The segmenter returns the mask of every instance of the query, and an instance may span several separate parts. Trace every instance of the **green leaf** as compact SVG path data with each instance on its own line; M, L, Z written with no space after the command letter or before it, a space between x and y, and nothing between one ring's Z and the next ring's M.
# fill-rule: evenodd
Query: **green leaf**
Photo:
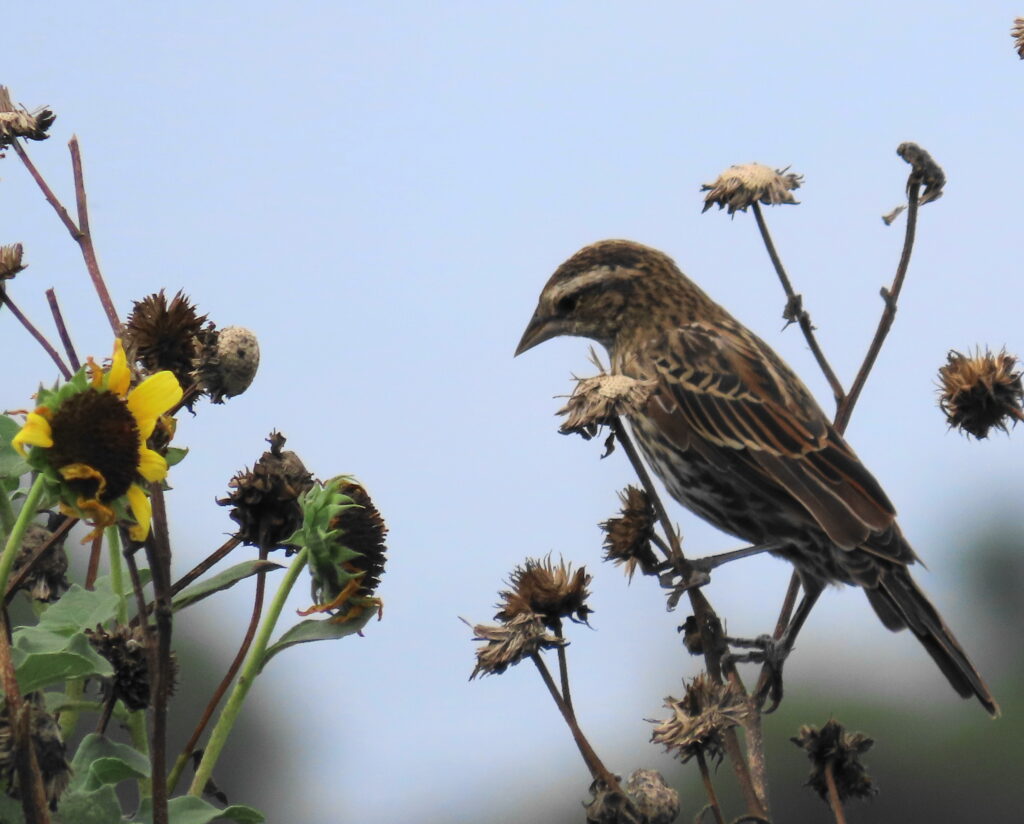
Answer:
M0 793L0 821L3 824L24 824L24 819L20 802L10 798L4 793Z
M327 620L306 619L284 633L278 641L267 648L261 664L261 671L270 659L280 652L289 647L297 644L323 640L330 640L342 638L360 632L375 613L375 609L367 608L361 616L345 622L338 623Z
M185 448L172 447L168 447L166 451L165 457L168 467L172 467L179 463L187 456L189 449Z
M113 618L116 612L119 598L109 591L109 585L103 589L89 591L74 583L65 594L42 615L38 627L53 632L69 636L86 628L93 628Z
M217 592L231 587L240 581L259 572L283 569L283 565L271 561L251 560L237 564L210 578L202 580L188 587L177 595L172 602L173 610L179 610L191 605Z
M192 796L179 796L170 800L168 805L169 821L173 824L208 824L208 822L236 822L240 824L262 824L266 819L262 814L253 808L243 805L232 805L224 809L220 809L199 798ZM147 800L142 806L134 824L151 824L152 820L151 800Z
M104 736L91 732L81 742L72 762L73 778L71 788L87 792L91 792L105 785L115 785L125 780L150 777L150 763L148 758L130 746L114 742Z
M0 478L19 478L29 471L29 466L26 462L15 450L11 444L13 438L22 427L18 422L6 415L0 415Z
M57 824L111 824L122 821L122 812L115 789L111 786L103 786L92 792L86 792L79 790L70 790L62 796L59 808L53 820ZM1 821L7 824L7 818L0 818Z
M12 659L15 665L18 684L23 693L33 691L71 679L96 675L108 677L114 673L109 663L95 651L83 633L75 634L69 638L34 627L16 631Z

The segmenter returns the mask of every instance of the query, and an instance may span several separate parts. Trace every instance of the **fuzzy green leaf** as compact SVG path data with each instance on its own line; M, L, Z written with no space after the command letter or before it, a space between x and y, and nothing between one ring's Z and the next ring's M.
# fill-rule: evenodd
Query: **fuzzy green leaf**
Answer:
M285 568L280 564L272 561L250 560L235 565L210 578L202 580L186 588L173 599L172 606L175 611L185 608L219 591L230 588L240 581L263 571L268 571Z
M30 470L28 464L15 450L11 444L14 437L22 427L18 422L6 415L0 415L0 478L19 478Z
M262 814L253 808L243 805L232 805L224 809L220 809L199 798L192 796L181 796L170 799L168 805L169 821L173 824L207 824L211 822L237 822L237 824L262 824L266 819ZM140 809L134 824L151 824L152 818L151 800L147 800Z
M109 591L109 585L89 592L77 584L73 584L63 596L43 613L37 627L68 636L85 628L94 628L99 624L111 620L115 615L119 598Z
M59 809L52 820L57 824L109 824L122 821L122 812L115 789L107 784L90 793L79 790L70 790L61 797ZM0 818L6 824L7 818Z
M375 609L367 608L361 616L345 622L338 623L327 620L306 619L284 633L278 641L268 647L262 661L261 672L271 658L288 647L298 644L322 640L333 640L359 633L375 613Z
M105 785L115 785L125 780L150 777L150 760L130 746L114 742L104 736L92 733L82 740L72 762L73 776L71 788L87 792L91 792Z
M109 663L95 651L83 633L77 633L69 638L32 627L16 631L12 656L20 689L23 694L72 679L96 675L108 677L114 673Z

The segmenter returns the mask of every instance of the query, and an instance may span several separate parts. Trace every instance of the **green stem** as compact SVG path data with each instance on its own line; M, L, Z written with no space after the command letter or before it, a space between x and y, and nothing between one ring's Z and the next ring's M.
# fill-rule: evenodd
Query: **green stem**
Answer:
M148 759L149 753L148 735L146 724L146 714L144 710L139 710L128 713L128 726L133 747ZM152 797L152 778L139 778L138 783L140 801Z
M10 573L21 546L26 529L36 513L37 506L42 496L45 482L43 475L38 475L29 491L23 506L13 526L10 531L0 559L0 593L5 592Z
M122 555L119 530L115 527L107 527L106 534L108 545L111 585L113 592L118 598L116 617L117 623L121 625L128 625L128 610L127 595L124 585L122 561Z
M304 547L296 556L286 573L269 606L240 674L211 734L189 791L192 796L201 797L204 789L211 776L215 765L235 723L248 692L260 671L269 642L286 600L294 584L307 562L309 551Z

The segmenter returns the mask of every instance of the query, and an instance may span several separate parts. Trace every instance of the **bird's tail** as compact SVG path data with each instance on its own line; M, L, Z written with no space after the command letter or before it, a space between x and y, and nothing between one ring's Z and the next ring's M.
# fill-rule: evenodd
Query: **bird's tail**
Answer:
M929 653L955 690L966 699L975 695L992 717L1000 715L999 707L982 678L936 609L912 579L907 569L901 566L889 566L880 576L877 588L865 589L871 604L887 628L894 631L909 628Z

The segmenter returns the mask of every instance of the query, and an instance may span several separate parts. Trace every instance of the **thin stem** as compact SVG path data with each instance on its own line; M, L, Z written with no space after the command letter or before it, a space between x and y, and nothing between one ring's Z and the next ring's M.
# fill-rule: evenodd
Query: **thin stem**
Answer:
M30 574L38 561L56 542L60 541L73 526L78 523L78 518L67 517L46 541L41 544L18 570L10 576L4 595L4 607L8 606L13 599L15 594L21 587Z
M69 381L73 374L61 358L58 352L11 300L5 291L0 290L0 302L7 306L12 313L36 341L40 344L56 365L65 379Z
M708 796L710 806L714 815L717 824L725 824L725 820L723 816L717 796L712 783L706 760L702 752L698 749L696 756L705 790Z
M135 558L135 550L129 545L121 552L127 566L133 590L140 623L143 630L150 672L156 672L156 649L152 630L146 610L145 596ZM145 711L140 710L130 714L129 723L133 744L139 751L148 755L150 750L146 727ZM153 777L148 779L139 779L140 799L151 798Z
M811 350L819 366L830 385L838 408L843 402L845 395L842 385L829 363L817 341L809 314L802 306L801 297L794 290L775 247L759 204L755 202L753 206L754 215L764 244L787 297L787 320L793 320L789 313L794 312L798 323Z
M916 181L912 175L908 187L908 203L905 238L900 260L891 287L887 290L883 287L881 294L885 304L879 323L864 360L844 401L838 408L834 424L836 429L841 433L845 431L857 401L895 318L898 300L908 268L915 238L920 188L920 183Z
M250 647L258 626L264 599L266 572L262 571L257 574L253 608L248 628L234 659L208 703L190 738L181 751L168 778L168 794L173 793L182 772L188 763L197 744L225 692L234 679ZM264 548L260 553L260 560L266 560L267 552Z
M90 552L85 582L84 586L86 590L93 590L98 573L100 557L101 557L103 545L103 532L96 535L92 542Z
M182 577L171 587L171 595L176 595L225 557L242 542L238 538L232 535L224 544Z
M212 774L213 770L234 725L247 695L262 666L269 641L283 608L285 601L300 573L307 563L309 549L303 548L294 558L270 604L246 659L241 672L211 734L189 790L190 795L201 797L204 789Z
M38 170L19 141L15 140L10 144L37 184L46 199L54 209L60 219L76 242L80 240L81 233L78 227L74 222L67 210L55 195Z
M837 824L846 824L846 818L835 780L833 769L833 765L831 761L825 762L825 776L830 806L834 815Z
M118 599L116 611L117 624L124 625L128 624L128 609L127 598L123 580L122 558L119 531L115 528L110 526L107 530L108 554L112 591Z
M8 535L6 543L0 558L0 592L5 592L12 567L20 550L25 531L35 516L37 507L42 495L45 483L43 475L38 475L28 493L16 520Z
M74 180L79 231L77 239L94 286L115 337L120 335L120 322L98 264L91 235L80 149L77 136L73 136L68 144L71 156Z
M621 794L622 790L616 778L605 766L591 746L580 728L572 711L565 702L545 664L538 653L533 653L531 657L540 673L542 678L571 732L579 750L594 780L600 782L609 789Z
M559 645L557 648L557 655L561 687L561 695L569 711L574 715L568 673L567 655L565 645ZM563 637L561 619L557 618L555 620L554 632L559 637Z
M54 288L49 288L45 293L51 310L51 314L53 318L70 365L72 369L76 372L82 367L72 342L64 319L58 303Z
M146 724L146 715L145 710L137 710L128 713L127 725L131 738L132 746L144 756L149 757L149 745ZM152 797L152 778L145 777L138 779L137 783L139 792L140 800Z

